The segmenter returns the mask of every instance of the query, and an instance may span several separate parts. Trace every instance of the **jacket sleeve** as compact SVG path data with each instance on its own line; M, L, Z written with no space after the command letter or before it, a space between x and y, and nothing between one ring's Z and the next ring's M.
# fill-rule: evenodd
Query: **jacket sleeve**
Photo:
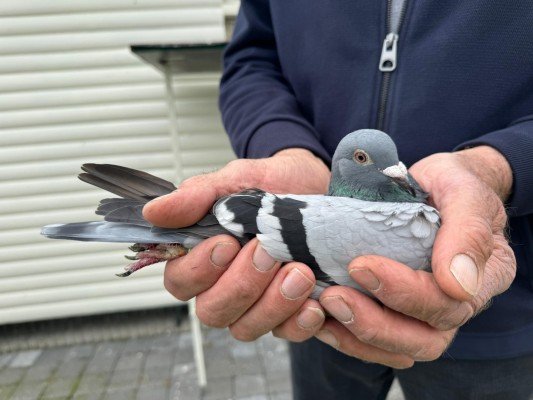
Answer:
M493 147L505 156L510 165L513 172L513 185L512 192L507 204L510 216L520 216L529 214L533 214L533 115L529 115L514 122L504 129L488 133L477 138L463 143L455 149L458 150L463 148L481 145L487 145Z
M224 54L224 69L221 81L219 104L224 125L236 154L243 158L257 158L268 157L283 149L298 147L310 150L329 164L330 156L320 142L316 130L302 114L289 83L285 79L282 73L270 13L268 0L243 0L241 4L233 37Z

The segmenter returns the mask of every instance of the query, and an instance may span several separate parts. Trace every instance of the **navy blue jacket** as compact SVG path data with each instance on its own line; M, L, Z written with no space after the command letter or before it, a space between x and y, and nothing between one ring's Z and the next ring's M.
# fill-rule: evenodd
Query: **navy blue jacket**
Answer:
M517 276L509 291L495 298L491 307L463 326L448 353L455 358L474 359L511 357L533 352L533 147L533 8L528 0L507 2L494 0L444 1L409 0L399 32L397 68L393 72L383 73L378 68L383 41L387 33L387 1L243 0L233 38L225 54L220 103L225 125L238 157L256 158L269 156L282 149L294 147L307 148L329 163L339 139L356 129L377 127L380 103L383 109L381 128L392 136L397 144L401 161L409 165L431 154L483 144L494 147L506 157L513 170L514 183L509 206L511 242L518 262ZM389 80L384 104L382 93L384 80Z

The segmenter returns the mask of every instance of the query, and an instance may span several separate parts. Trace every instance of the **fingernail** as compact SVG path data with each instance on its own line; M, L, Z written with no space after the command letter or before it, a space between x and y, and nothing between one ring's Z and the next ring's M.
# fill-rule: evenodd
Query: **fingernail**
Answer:
M309 291L313 285L313 282L309 279L301 272L297 268L293 268L287 275L284 279L280 289L283 296L288 299L293 300L298 299Z
M354 321L354 316L352 311L346 303L341 296L332 296L323 298L321 302L329 313L334 317L341 322L346 324Z
M353 269L349 271L351 277L360 285L367 290L374 291L380 288L380 282L377 278L373 273L373 272L368 269Z
M315 336L316 338L325 343L337 349L339 345L339 343L336 337L328 330L320 330Z
M212 264L219 268L226 268L231 262L237 254L237 249L232 243L226 242L222 242L216 244L211 253L210 258Z
M297 324L302 328L307 330L315 327L322 323L325 319L325 315L321 309L314 307L307 307L301 311L297 317Z
M264 272L268 271L273 268L276 262L263 248L260 244L257 244L256 248L253 255L252 262L255 268L259 271Z
M464 254L459 254L453 257L451 264L450 270L453 275L458 282L464 290L473 296L477 294L478 280L478 269L475 263L472 258Z

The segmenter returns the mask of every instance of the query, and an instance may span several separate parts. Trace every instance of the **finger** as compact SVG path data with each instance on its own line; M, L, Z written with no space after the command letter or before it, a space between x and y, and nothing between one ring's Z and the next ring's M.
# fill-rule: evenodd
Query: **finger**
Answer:
M238 340L249 341L254 340L270 331L295 313L306 300L313 290L315 283L315 278L313 273L310 268L303 264L299 263L290 263L281 268L258 301L249 309L235 322L230 327L231 334ZM319 316L315 312L313 316Z
M476 311L470 302L462 302L452 298L440 289L431 273L423 271L416 271L405 265L390 259L378 256L362 256L352 261L348 267L351 278L361 286L370 292L390 309L426 322L437 329L446 331L460 326L473 316Z
M442 218L442 225L437 234L432 255L432 269L438 284L447 294L459 300L468 300L476 295L483 280L484 267L492 253L494 244L493 231L494 222L498 217L502 207L495 194L475 180L469 178L465 178L446 186L445 190L437 191L434 196Z
M491 298L506 291L510 286L514 279L516 274L516 261L514 253L504 236L501 234L495 236L495 244L493 253L486 265L483 283L476 296L472 302L477 313L485 309Z
M196 299L196 309L199 319L206 325L219 328L228 326L239 318L259 299L274 277L281 264L267 254L258 243L257 238L245 245L229 267L213 286L198 295Z
M183 182L178 189L167 195L156 198L145 205L143 209L143 214L144 218L156 226L163 227L183 227L192 225L205 216L216 200L220 195L220 190L217 184L218 180L219 172L208 174L191 178Z
M377 363L397 369L405 369L413 366L414 360L410 357L403 354L398 354L381 349L361 341L356 337L340 323L332 319L327 319L322 328L315 336L323 342L352 357L368 362Z
M274 336L294 342L301 342L309 339L315 335L322 326L325 320L325 314L322 307L318 301L309 298L300 306L299 310L272 330Z
M145 205L143 209L143 217L156 226L169 228L190 226L198 221L206 215L217 199L228 194L239 192L245 188L256 187L256 181L260 175L256 169L254 163L250 163L246 160L236 160L229 163L223 168L216 172L192 177L182 182L177 190L167 195L156 198Z
M240 246L236 239L228 235L221 235L207 239L192 249L186 256L172 260L167 262L164 275L164 286L172 295L180 300L184 301L188 300L212 286L216 282L239 252Z
M440 331L431 327L426 323L381 306L367 296L349 287L336 286L325 289L320 298L320 303L331 315L345 326L360 341L390 352L404 354L416 360L433 361L442 354L451 342L455 331Z

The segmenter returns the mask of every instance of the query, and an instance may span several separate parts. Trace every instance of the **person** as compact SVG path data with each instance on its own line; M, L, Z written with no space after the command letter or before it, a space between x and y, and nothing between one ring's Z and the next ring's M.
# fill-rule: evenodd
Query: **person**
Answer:
M225 53L220 102L224 123L239 160L233 161L219 171L185 180L176 192L147 204L143 215L156 226L186 226L200 219L220 196L254 186L275 193L326 193L331 155L342 136L359 128L377 128L388 132L397 143L401 158L441 212L442 222L432 254L432 273L414 271L396 262L376 256L358 257L347 266L352 278L375 296L375 300L347 287L336 286L326 289L318 301L308 298L316 279L305 264L275 262L254 239L241 249L235 239L225 235L206 240L185 257L167 263L164 279L167 290L182 301L196 296L198 317L207 326L228 327L235 339L250 341L268 332L291 341L292 374L295 399L383 399L396 375L408 399L528 399L533 391L533 173L533 82L532 9L527 2L422 2L389 0L380 2L331 2L243 0L231 42Z

